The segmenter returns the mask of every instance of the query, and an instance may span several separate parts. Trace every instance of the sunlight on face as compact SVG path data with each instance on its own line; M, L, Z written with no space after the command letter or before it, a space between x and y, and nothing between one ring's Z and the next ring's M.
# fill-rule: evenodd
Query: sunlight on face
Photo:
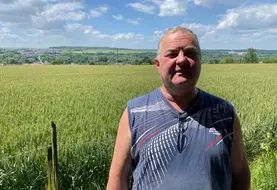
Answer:
M165 87L174 90L192 90L195 86L200 74L201 67L200 63L200 59L198 47L192 34L188 32L180 31L176 31L178 32L166 34L162 40L160 46L160 58L155 61Z

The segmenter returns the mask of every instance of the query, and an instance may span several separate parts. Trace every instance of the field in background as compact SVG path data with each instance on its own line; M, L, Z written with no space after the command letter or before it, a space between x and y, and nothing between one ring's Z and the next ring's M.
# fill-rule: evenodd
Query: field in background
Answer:
M62 189L103 189L106 183L118 122L128 100L152 90L160 85L160 80L157 72L153 66L52 66L14 66L0 68L0 161L0 189L44 189L46 182L46 156L47 150L42 148L50 144L51 140L50 122L54 121L57 125L58 139L59 184ZM233 103L241 120L248 158L253 172L253 189L272 189L277 188L277 167L274 163L274 154L270 149L277 144L273 141L277 136L277 103L277 65L239 65L233 64L231 65L202 65L202 73L198 85L202 89L224 98ZM22 151L25 154L19 155Z

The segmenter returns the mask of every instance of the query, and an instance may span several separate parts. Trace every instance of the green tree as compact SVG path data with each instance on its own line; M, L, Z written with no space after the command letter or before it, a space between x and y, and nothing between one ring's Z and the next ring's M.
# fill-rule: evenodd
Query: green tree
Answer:
M18 63L17 59L13 58L7 58L6 61L7 64L18 64Z
M143 62L145 64L153 64L154 60L153 62L148 56L147 56L143 57L142 63Z
M243 57L244 62L249 63L257 63L258 61L257 52L256 54L256 49L252 48L248 48L247 52L245 53L244 58Z
M107 56L99 56L98 59L99 62L107 62L108 60Z
M59 64L58 63L55 59L53 59L50 64L55 65Z
M225 63L234 63L234 61L232 57L225 57L224 60Z
M214 59L210 59L208 62L208 64L219 64L220 62L220 60L216 59L212 58Z
M263 59L263 63L277 63L277 58L271 57L269 58L265 58Z

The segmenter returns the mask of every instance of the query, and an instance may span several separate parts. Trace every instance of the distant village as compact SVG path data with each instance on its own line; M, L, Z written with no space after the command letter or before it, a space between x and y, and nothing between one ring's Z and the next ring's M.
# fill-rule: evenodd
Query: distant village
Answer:
M9 53L7 52L19 53L25 56L37 56L47 54L54 54L58 55L62 52L60 48L43 48L45 49L39 48L7 48L3 48L1 49L0 50L0 54ZM246 52L247 51L227 51L227 53L231 55L234 54L239 56L243 56ZM211 51L215 51L217 50L213 50ZM203 50L204 52L206 51L204 50ZM221 51L223 50L218 50Z
M29 49L25 48L18 48L20 49L12 48L5 48L7 49L2 48L1 50L0 48L0 54L9 53L7 52L19 53L26 56L36 56L44 54L59 54L60 52L59 50L51 48L42 49L36 48Z
M108 64L154 64L153 61L156 55L156 50L136 50L115 48L85 47L63 47L35 48L0 48L0 66L8 65L29 64L85 64L94 65L99 64L103 65ZM202 63L205 64L240 63L277 63L277 50L256 50L251 48L246 50L202 50Z

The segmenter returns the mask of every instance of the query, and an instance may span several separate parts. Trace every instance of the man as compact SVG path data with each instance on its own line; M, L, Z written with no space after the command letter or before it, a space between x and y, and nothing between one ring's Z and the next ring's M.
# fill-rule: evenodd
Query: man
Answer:
M120 121L107 187L108 190L128 190L129 174L132 168L132 189L191 190L250 190L250 173L245 154L240 123L232 104L225 100L208 93L196 87L201 69L201 53L198 39L192 31L183 27L176 27L167 30L160 40L157 58L154 62L162 80L162 86L149 93L129 101Z

